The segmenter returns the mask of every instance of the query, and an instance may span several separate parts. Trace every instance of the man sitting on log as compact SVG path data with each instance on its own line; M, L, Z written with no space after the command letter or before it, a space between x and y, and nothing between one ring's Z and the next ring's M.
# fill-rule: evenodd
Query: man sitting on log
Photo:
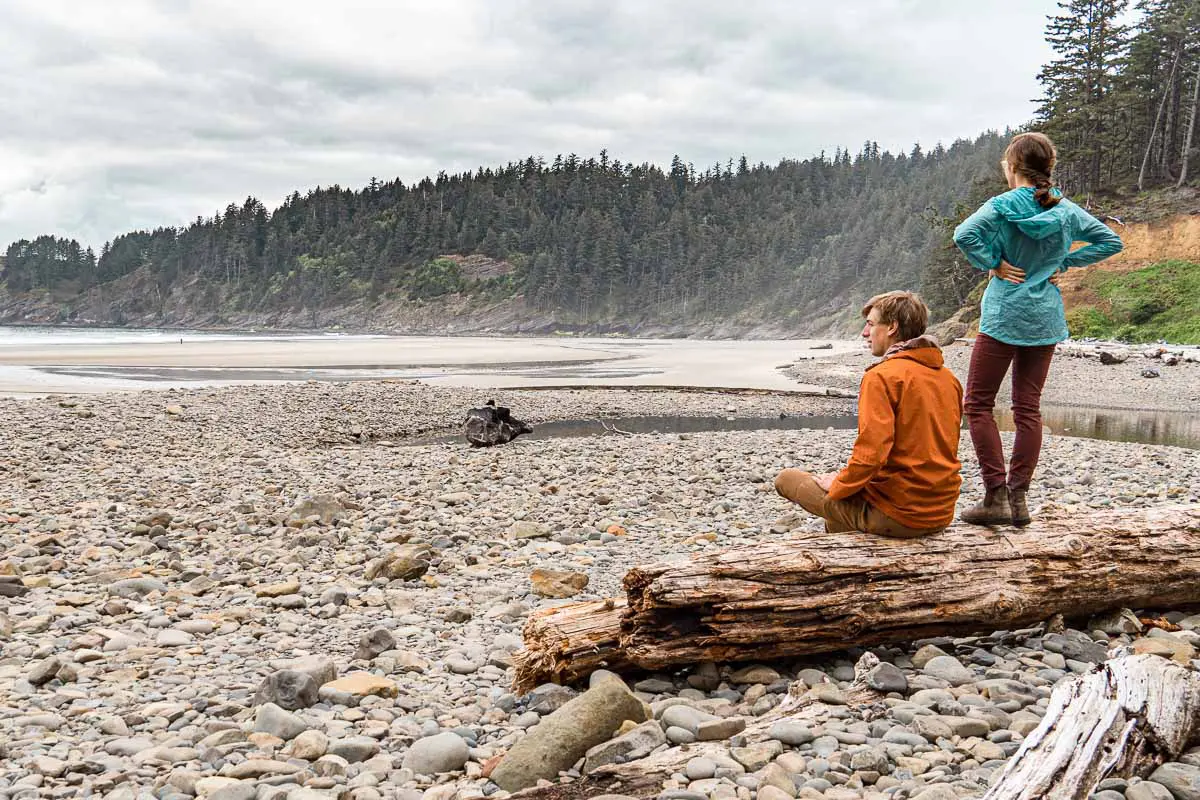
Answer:
M814 475L800 469L784 469L774 483L779 494L825 520L826 532L860 531L891 537L911 538L936 533L952 523L961 482L958 449L964 391L952 372L944 366L941 349L933 338L924 335L929 312L919 297L910 292L895 291L872 297L861 310L866 321L861 335L874 355L882 359L867 368L859 387L858 434L848 465L838 473Z

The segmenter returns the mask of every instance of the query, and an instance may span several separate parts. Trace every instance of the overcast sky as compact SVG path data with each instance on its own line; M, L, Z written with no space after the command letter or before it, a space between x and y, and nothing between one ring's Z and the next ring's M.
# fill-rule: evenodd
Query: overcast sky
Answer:
M378 0L3 0L0 4L0 245L44 233L70 236L94 246L128 229L184 224L254 194L273 209L289 192L334 183L359 188L373 176L406 180L557 152L594 155L604 148L617 160L667 164L676 152L701 168L746 154L752 162L799 158L872 139L895 151L1024 123L1033 115L1037 71L1050 55L1041 35L1046 15L1056 11L1055 0Z

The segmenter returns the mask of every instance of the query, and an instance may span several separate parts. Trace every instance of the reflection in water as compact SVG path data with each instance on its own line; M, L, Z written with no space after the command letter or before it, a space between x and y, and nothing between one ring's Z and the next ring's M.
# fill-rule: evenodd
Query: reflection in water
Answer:
M692 433L718 431L825 429L853 430L858 426L855 416L792 416L781 418L744 418L665 416L645 416L582 420L557 421L535 425L533 433L518 440L590 436L607 434L606 427L630 433ZM1168 445L1200 449L1200 420L1187 413L1126 411L1079 408L1043 408L1043 424L1057 435L1139 443ZM462 442L461 433L409 440L405 444L421 444L435 442ZM1001 430L1012 430L1011 412L1000 415ZM964 430L963 447L970 447L970 441Z
M852 416L791 416L780 418L748 418L657 416L608 418L603 420L603 425L630 433L688 433L718 431L785 430L806 429L855 429L857 425L856 418ZM569 421L558 421L536 425L531 438L552 438L593 435L606 433L600 420L573 420Z
M1050 429L1053 434L1113 441L1168 445L1200 449L1200 416L1186 412L1136 411L1067 407L1042 407L1043 426ZM1001 430L1013 430L1012 411L996 409Z

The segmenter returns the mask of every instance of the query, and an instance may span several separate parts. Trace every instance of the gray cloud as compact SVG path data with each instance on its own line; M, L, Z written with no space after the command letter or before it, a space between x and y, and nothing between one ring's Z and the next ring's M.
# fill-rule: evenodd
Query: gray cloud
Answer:
M1032 115L1037 70L1048 57L1041 27L1055 0L963 3L958 0L741 0L538 0L342 1L339 5L302 0L115 0L88 4L67 0L7 0L0 8L0 95L6 102L0 132L0 244L46 232L72 236L94 246L130 228L183 224L254 194L272 207L293 190L336 183L358 187L374 176L412 181L441 170L455 172L537 155L608 153L624 161L667 163L675 152L702 167L745 155L770 163L873 140L894 151L1023 123Z

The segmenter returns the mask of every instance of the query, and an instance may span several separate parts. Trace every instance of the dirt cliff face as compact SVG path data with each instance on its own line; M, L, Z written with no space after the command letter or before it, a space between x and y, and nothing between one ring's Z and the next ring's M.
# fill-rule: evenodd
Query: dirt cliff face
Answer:
M1069 270L1062 278L1059 284L1067 311L1077 307L1095 305L1102 302L1085 284L1085 276L1098 272L1126 273L1168 260L1182 260L1200 263L1200 213L1173 216L1156 222L1121 224L1109 219L1110 225L1124 241L1124 251L1103 262L1086 268Z
M1124 226L1113 224L1125 244L1125 248L1121 253L1098 266L1103 269L1119 270L1137 268L1153 263L1171 259L1187 260L1200 263L1200 214L1179 215L1157 223L1137 223Z
M1068 285L1076 283L1091 270L1126 272L1166 260L1178 259L1200 263L1200 213L1171 217L1157 222L1121 224L1111 219L1107 222L1121 238L1125 249L1117 255L1099 264L1087 268L1069 271L1064 277L1062 283Z

